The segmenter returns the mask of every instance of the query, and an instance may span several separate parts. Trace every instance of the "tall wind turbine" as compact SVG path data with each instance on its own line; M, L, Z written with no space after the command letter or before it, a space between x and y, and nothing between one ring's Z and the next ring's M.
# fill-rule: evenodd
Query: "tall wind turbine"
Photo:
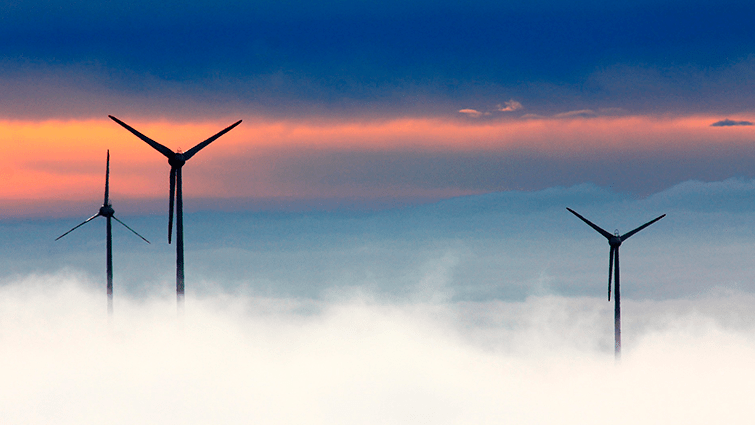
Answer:
M619 261L619 248L623 241L652 224L663 218L667 214L664 214L623 235L619 235L618 230L613 235L588 220L573 210L567 207L568 210L607 239L610 246L609 257L608 296L609 302L611 298L611 278L612 272L615 273L614 283L615 289L614 293L615 307L615 356L617 360L621 358L621 331L620 308L620 284Z
M149 244L150 242L120 220L114 216L114 210L109 200L109 165L110 155L108 149L107 154L106 177L104 199L103 205L100 207L99 212L55 239L57 241L79 227L87 223L96 218L101 216L106 218L106 258L107 287L108 309L109 315L112 315L113 307L113 281L112 258L112 235L111 218L114 219Z
M171 167L170 176L169 212L168 235L168 243L171 244L174 202L175 197L176 215L176 250L177 254L176 273L176 283L177 299L180 309L183 303L184 293L184 260L183 237L182 196L182 168L187 161L203 148L241 123L241 120L231 125L185 152L180 151L175 152L155 141L113 116L109 115L111 119L151 146L166 157Z

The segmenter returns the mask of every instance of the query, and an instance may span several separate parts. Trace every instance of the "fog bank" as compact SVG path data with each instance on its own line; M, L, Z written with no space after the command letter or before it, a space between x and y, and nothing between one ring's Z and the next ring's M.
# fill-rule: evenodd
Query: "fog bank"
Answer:
M184 319L178 319L173 296L117 297L113 321L108 324L104 295L73 274L28 276L0 287L0 394L3 423L210 423L313 424L608 423L751 423L755 418L748 399L754 388L755 323L742 314L755 301L750 294L722 293L698 300L625 302L624 359L615 365L612 350L612 307L606 300L594 297L531 296L522 301L467 302L388 300L367 290L331 292L327 299L269 298L216 291L187 299Z

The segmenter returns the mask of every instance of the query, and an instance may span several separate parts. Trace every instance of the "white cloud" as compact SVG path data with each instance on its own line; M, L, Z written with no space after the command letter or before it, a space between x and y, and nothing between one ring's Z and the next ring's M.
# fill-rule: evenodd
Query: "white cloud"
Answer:
M518 110L523 109L523 107L521 103L512 99L506 102L505 103L505 107L500 105L498 105L498 107L497 111L503 112L514 111Z
M479 111L475 109L462 109L457 112L464 114L470 117L474 118L478 118L484 116L489 116L496 112L509 112L519 110L524 108L521 103L512 99L506 102L505 101L505 106L499 104L493 112L487 111Z
M621 366L614 366L612 350L612 305L599 298L533 297L521 302L410 303L377 301L365 296L322 303L316 312L300 313L301 302L294 299L265 299L219 293L198 299L188 296L184 321L177 320L173 297L137 301L119 297L113 324L107 325L103 294L92 292L71 276L46 276L10 282L0 288L0 394L4 424L156 423L359 424L415 424L418 418L436 424L477 423L616 423L616 411L631 399L632 409L623 409L618 423L751 423L755 418L748 395L755 389L755 371L750 362L755 353L755 335L751 321L720 322L715 318L745 312L755 299L743 294L688 302L625 302L625 353Z
M458 112L466 115L473 118L478 118L483 115L483 113L474 109L462 109L458 111Z

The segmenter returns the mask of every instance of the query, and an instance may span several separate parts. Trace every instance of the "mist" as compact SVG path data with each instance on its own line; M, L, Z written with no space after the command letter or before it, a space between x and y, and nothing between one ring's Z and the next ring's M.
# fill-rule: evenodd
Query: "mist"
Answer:
M114 227L114 316L108 320L104 279L104 224L96 220L54 243L53 239L85 218L6 220L0 223L0 398L3 423L320 423L392 424L397 423L752 423L749 397L755 383L755 320L750 310L755 300L752 230L755 181L734 179L718 182L688 182L642 199L588 185L531 192L506 192L458 198L422 206L381 211L238 212L190 211L186 215L186 307L179 317L175 302L174 246L165 244L165 216L121 216L122 220L154 242L149 246L120 226ZM617 227L623 233L664 213L668 216L622 244L622 361L616 365L613 354L613 304L606 299L608 247L606 240L565 210L567 205L610 231Z
M693 304L675 301L625 302L625 353L620 365L612 357L611 305L598 297L531 296L522 301L455 302L387 301L367 291L333 293L325 300L262 297L221 292L188 298L183 318L178 317L173 297L117 298L114 318L108 323L102 294L74 275L31 276L0 288L0 393L3 423L259 423L264 424L529 423L749 423L755 418L748 399L754 387L755 323L738 315L755 302L752 295L724 294Z

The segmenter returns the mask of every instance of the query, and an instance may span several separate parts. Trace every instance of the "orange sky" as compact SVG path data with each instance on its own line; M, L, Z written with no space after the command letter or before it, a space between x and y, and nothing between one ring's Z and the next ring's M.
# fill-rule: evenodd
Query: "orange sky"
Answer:
M316 179L286 178L286 167L308 163L307 155L336 156L324 166L323 173L335 173L342 165L337 160L339 154L441 155L471 157L514 153L565 161L607 157L660 154L682 158L691 151L706 150L749 149L753 144L753 126L711 127L711 123L722 119L717 116L622 116L586 118L536 118L496 121L423 119L347 122L275 121L248 119L193 158L184 169L185 193L188 198L320 197L357 196L369 197L412 196L440 197L489 191L485 188L423 187L409 180L384 186L349 181L347 172L341 181L325 183ZM99 198L103 187L105 151L111 149L112 189L115 198L166 198L169 168L166 159L106 117L100 120L78 121L0 121L0 136L5 149L0 164L4 173L0 183L0 199L4 201L81 200ZM131 121L126 117L119 117L145 134L172 149L188 149L234 121L176 124L163 121L149 122ZM383 177L377 169L370 171L378 183ZM473 161L467 168L469 173L476 173Z

